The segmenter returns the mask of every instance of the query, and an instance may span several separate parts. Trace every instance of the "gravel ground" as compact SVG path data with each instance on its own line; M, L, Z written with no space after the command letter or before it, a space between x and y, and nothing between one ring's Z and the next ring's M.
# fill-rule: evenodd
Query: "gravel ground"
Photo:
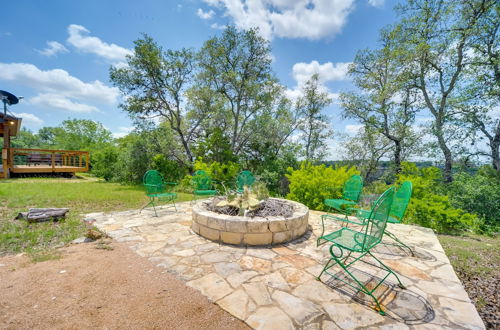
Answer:
M193 289L185 286L183 282L153 266L147 259L139 257L126 246L119 243L111 243L113 250L97 249L95 242L69 246L60 250L62 259L34 263L25 255L0 257L0 329L247 329L246 325L233 317Z

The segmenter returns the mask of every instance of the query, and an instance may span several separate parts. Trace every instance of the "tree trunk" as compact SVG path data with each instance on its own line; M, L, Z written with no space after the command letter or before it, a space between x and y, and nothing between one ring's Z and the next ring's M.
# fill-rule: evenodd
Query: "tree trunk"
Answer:
M445 164L443 176L446 183L449 183L453 181L452 172L452 167L453 161L452 154L446 143L443 132L442 131L442 127L438 126L435 133L436 137L437 137L439 146L443 153L445 160Z
M495 137L490 143L491 152L492 160L492 164L494 169L500 172L500 132L498 132Z
M395 172L396 175L400 173L401 169L401 155L402 151L401 142L400 140L394 140L395 146L394 156Z
M69 208L30 208L29 212L21 213L15 219L25 219L29 222L39 222L53 220L57 220L65 217L66 213L69 212Z

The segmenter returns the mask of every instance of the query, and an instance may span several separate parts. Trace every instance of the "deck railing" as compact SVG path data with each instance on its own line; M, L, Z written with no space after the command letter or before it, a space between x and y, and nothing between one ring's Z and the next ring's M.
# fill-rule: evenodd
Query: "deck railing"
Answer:
M73 170L80 172L89 171L89 153L85 151L65 150L35 149L15 148L9 148L9 166L14 172L18 169L22 168L27 171L31 168L34 169L46 169L51 172L63 172Z

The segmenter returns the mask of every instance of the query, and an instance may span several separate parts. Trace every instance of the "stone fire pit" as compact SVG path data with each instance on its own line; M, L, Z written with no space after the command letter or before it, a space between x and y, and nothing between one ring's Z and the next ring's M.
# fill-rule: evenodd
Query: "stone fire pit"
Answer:
M294 208L294 212L292 216L287 218L278 216L262 217L249 217L225 215L210 211L205 208L205 203L199 202L194 205L192 211L192 230L201 236L213 241L236 245L248 245L252 246L280 244L300 237L306 233L308 226L309 211L307 207L302 204L292 201L280 199L282 201L292 204Z

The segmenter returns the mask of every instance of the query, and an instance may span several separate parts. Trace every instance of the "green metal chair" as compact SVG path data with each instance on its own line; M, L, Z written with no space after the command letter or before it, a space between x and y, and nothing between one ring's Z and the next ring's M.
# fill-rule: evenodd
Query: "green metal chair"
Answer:
M412 185L411 181L404 181L398 188L395 193L388 220L387 222L390 223L397 224L402 223L403 220L412 195ZM365 225L367 220L369 216L370 210L355 209L351 209L352 212L355 213L357 221L349 219L344 221L354 224L361 225ZM386 229L385 234L397 243L393 245L399 246L408 250L413 257L415 254L413 249L404 243L392 233L387 230Z
M237 178L236 183L237 192L241 194L242 193L244 192L244 187L246 186L251 187L254 182L255 182L255 178L251 172L247 170L240 172Z
M192 179L192 183L194 187L193 194L195 200L197 200L197 196L206 197L217 195L217 191L214 187L213 182L210 176L206 172L202 170L197 170Z
M342 188L342 199L325 199L324 204L329 207L329 211L334 210L339 213L344 215L347 220L353 206L357 205L360 199L361 193L363 186L363 181L360 175L353 175L345 182ZM322 221L328 219L344 221L344 219L337 216L331 214L327 214L322 216ZM324 230L324 222L323 224L323 232Z
M379 300L373 293L385 280L390 274L394 275L398 281L401 288L405 288L395 272L376 257L371 251L376 246L381 242L385 229L393 200L394 193L394 189L391 187L379 197L371 211L366 224L361 231L356 231L346 227L318 238L331 242L330 253L331 257L326 264L317 279L321 281L321 276L326 273L332 277L373 298L377 309L381 315L386 315ZM361 261L389 272L371 290L348 269L358 261ZM333 273L329 272L329 269L338 264L354 281L355 285ZM381 265L376 265L367 262L361 259L367 254L378 262ZM359 255L351 261L348 261L352 253ZM339 257L334 253L333 248L338 248L340 251Z
M143 180L143 184L146 190L146 194L150 199L148 203L142 209L141 207L140 213L145 208L150 205L152 205L156 216L158 216L156 211L155 204L155 199L158 201L164 201L171 202L176 211L175 199L177 198L177 194L173 192L174 188L177 183L173 182L166 182L163 177L158 171L154 170L150 170L145 173Z

